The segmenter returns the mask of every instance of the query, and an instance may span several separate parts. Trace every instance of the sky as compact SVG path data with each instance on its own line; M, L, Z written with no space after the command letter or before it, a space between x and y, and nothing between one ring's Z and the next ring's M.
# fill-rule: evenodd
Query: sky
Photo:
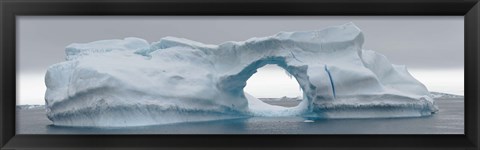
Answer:
M281 31L299 31L318 30L330 26L339 25L352 22L358 26L364 33L365 38L364 49L374 50L385 55L393 64L406 65L412 75L427 86L430 91L435 91L463 95L464 44L464 31L463 16L67 16L17 16L17 104L44 104L44 95L46 88L44 82L44 75L48 66L65 60L64 48L71 43L83 43L107 39L122 39L126 37L137 37L142 38L152 43L166 36L171 36L185 38L208 44L218 44L228 41L241 41L254 37L261 37L273 35ZM299 95L298 83L286 75L283 70L273 65L269 65L262 68L247 81L246 91L257 97L280 97L284 96L295 97ZM277 85L278 82L284 83L281 86Z

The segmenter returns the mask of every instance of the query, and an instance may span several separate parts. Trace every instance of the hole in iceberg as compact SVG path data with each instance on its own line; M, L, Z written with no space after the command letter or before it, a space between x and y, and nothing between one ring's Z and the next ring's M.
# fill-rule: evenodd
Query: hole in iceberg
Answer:
M295 77L291 75L283 68L273 64L269 64L257 69L257 72L255 73L247 80L246 85L243 90L245 95L245 97L248 101L248 106L250 110L254 115L259 116L266 116L270 117L275 116L294 116L298 115L303 108L301 104L303 100L303 93L301 88Z
M268 64L263 67L259 68L256 73L251 76L247 81L246 86L243 91L262 101L266 103L271 105L275 105L285 107L294 107L298 105L302 100L302 93L301 88L295 78L282 68L276 65Z

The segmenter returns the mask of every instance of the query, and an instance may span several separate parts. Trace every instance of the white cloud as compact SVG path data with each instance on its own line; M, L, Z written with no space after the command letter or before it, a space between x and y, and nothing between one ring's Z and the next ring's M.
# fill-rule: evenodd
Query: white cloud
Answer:
M418 80L423 83L430 91L441 92L453 94L464 95L464 69L450 69L438 70L416 69L409 69L408 71Z
M44 97L46 89L46 87L44 81L44 74L28 74L22 73L24 74L19 74L17 77L17 94L16 92L17 98L17 105L30 104L45 104Z

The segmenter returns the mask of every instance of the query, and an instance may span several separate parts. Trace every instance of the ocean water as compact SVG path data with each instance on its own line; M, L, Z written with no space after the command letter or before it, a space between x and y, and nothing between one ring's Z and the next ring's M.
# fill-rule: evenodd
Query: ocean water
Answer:
M439 112L431 116L410 118L392 118L388 119L384 118L370 119L333 119L307 120L301 117L254 117L242 119L237 119L214 121L186 123L181 123L161 125L137 127L117 128L94 128L72 127L64 127L52 125L52 122L47 119L45 110L41 109L17 109L16 134L464 134L464 102L463 98L455 98L453 99L442 99L436 101L440 109Z

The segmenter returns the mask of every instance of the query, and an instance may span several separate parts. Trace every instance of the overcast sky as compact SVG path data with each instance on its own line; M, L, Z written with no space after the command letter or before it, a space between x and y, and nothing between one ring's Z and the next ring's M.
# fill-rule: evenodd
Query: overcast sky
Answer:
M172 36L185 38L208 44L218 44L228 41L242 41L252 37L270 36L281 31L293 31L316 30L331 26L352 22L356 24L364 33L365 37L364 49L371 49L383 54L393 63L406 65L411 73L431 90L459 94L463 95L464 39L463 16L260 16L256 17L248 16L158 16L132 17L72 16L65 17L57 16L19 16L17 20L17 65L17 72L20 76L17 80L18 90L17 96L18 104L36 103L43 104L43 97L45 90L43 78L47 67L55 63L64 61L65 56L64 48L71 43L82 43L107 39L122 39L126 37L137 37L145 39L151 43L157 41L164 36ZM249 87L245 90L259 91L258 93L250 92L254 96L265 97L296 96L282 94L286 92L270 92L274 95L262 94L264 90ZM265 67L266 75L260 72L251 78L267 79L271 72L279 72L273 67ZM298 91L298 84L293 80L292 85L286 86L294 86ZM283 77L288 77L282 72Z

